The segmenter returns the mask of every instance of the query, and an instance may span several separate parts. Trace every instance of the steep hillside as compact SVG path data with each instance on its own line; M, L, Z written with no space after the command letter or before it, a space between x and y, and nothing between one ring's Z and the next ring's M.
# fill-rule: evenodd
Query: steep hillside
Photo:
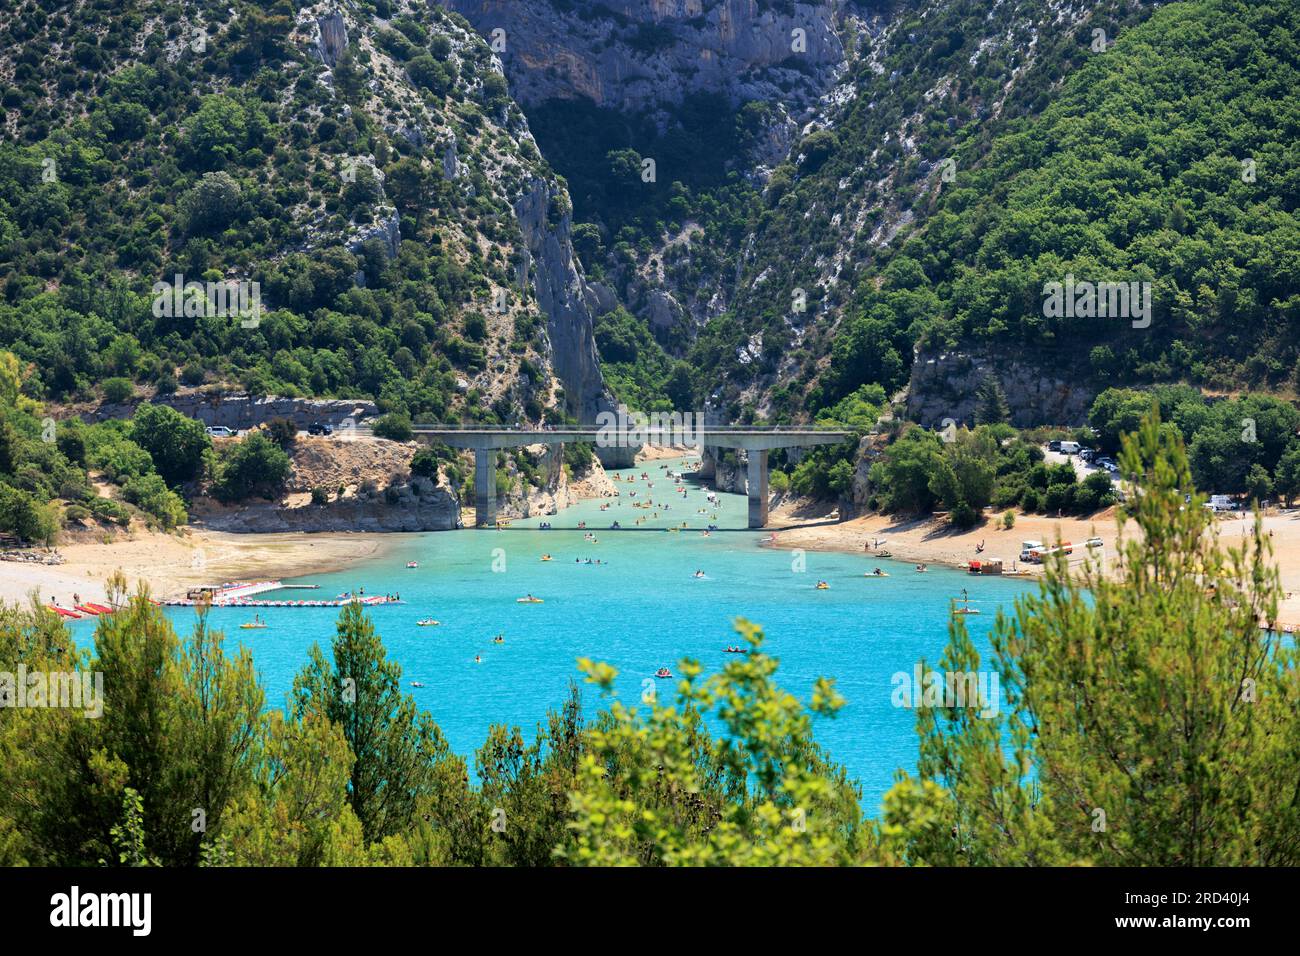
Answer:
M957 0L930 0L900 8L882 29L855 22L858 54L847 82L820 122L773 173L737 254L738 279L734 301L702 331L691 358L705 380L723 382L713 402L728 415L790 416L832 403L858 383L877 382L891 390L905 383L912 365L913 323L931 315L935 302L923 296L901 296L893 304L897 321L860 320L854 294L874 286L900 238L926 219L947 182L960 184L1009 124L1043 110L1066 80L1094 57L1093 44L1110 46L1150 13L1147 5L1106 1L1077 5L1038 0L993 5ZM819 390L832 350L851 335L864 343L854 350L842 383Z
M137 0L120 3L26 1L0 23L0 81L4 139L0 146L0 344L35 366L43 398L85 399L106 379L121 378L145 394L213 380L262 394L371 397L384 409L432 419L461 416L492 420L592 417L605 402L582 275L569 243L569 199L534 144L525 117L509 99L496 57L462 19L430 4L382 1L315 4ZM211 293L173 308L164 285L242 282L246 300L261 297L259 314L231 315Z

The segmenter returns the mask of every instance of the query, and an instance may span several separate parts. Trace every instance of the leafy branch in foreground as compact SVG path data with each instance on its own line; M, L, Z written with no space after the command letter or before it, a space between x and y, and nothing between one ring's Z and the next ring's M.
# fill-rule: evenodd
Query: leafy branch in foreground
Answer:
M849 863L865 844L869 833L858 805L860 790L812 739L813 715L832 716L844 703L830 680L818 680L807 708L772 681L778 662L762 652L763 634L759 627L741 618L735 626L751 650L704 680L699 662L684 660L675 704L661 703L649 688L643 697L648 713L614 700L591 733L578 788L572 795L572 841L557 848L556 857L570 863L589 865L818 865ZM583 659L580 663L589 681L610 692L616 673L610 666ZM726 729L718 738L708 733L709 718Z

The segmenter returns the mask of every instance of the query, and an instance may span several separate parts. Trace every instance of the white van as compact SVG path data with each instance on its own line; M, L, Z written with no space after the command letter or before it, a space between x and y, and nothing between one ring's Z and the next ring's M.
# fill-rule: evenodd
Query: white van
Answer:
M1080 446L1078 442L1072 441L1062 441L1060 447L1060 453L1067 456L1071 455L1078 454L1080 450Z
M1034 552L1041 552L1044 548L1043 541L1033 540L1022 541L1020 557L1021 561L1031 561Z

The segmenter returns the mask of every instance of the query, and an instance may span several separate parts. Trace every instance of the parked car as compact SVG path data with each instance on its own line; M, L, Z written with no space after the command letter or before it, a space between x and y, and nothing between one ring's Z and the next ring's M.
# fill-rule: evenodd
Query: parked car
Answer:
M326 423L316 422L309 425L308 432L311 435L320 435L327 436L332 434L333 430L332 426Z
M1077 454L1080 450L1080 446L1077 442L1071 441L1060 441L1058 451L1067 456Z
M1061 440L1051 440L1048 444L1048 449L1053 452L1060 452L1062 443Z
M208 426L205 430L208 435L212 437L234 437L237 432L225 426Z
M1095 450L1090 448L1081 448L1079 452L1079 457L1086 462L1092 462L1096 456Z

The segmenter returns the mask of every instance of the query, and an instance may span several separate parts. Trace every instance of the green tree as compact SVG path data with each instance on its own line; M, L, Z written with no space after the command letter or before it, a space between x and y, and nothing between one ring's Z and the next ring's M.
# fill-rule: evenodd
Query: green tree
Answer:
M905 776L886 799L886 819L905 807L912 822L900 854L909 862L937 865L1022 865L1072 863L1139 866L1294 865L1300 857L1294 837L1300 818L1294 794L1300 771L1300 713L1295 651L1259 623L1276 621L1280 586L1260 521L1242 547L1223 548L1194 488L1182 442L1151 414L1125 443L1120 462L1144 488L1125 509L1141 530L1134 538L1121 538L1112 576L1094 562L1068 574L1065 559L1049 564L1038 593L1018 600L1015 615L998 620L993 634L994 660L1008 711L984 720L975 708L924 705L917 716L922 745L917 778ZM940 666L949 672L979 672L983 664L958 617Z
M206 453L212 444L201 421L187 417L166 405L145 404L137 408L127 436L148 453L158 474L171 486L196 479L201 476Z
M441 785L446 778L464 778L464 762L452 755L442 734L428 714L417 711L413 698L400 692L401 667L387 658L383 644L359 602L346 605L340 614L330 660L313 644L307 664L295 679L292 695L292 717L300 722L311 712L320 713L341 729L355 759L349 778L348 799L369 843L402 833L412 826L418 810L446 792Z
M215 496L224 501L242 500L255 493L270 497L281 487L288 477L292 466L288 455L261 432L254 432L237 442L224 446L217 464L217 476L212 489Z
M885 511L925 512L931 509L937 497L931 486L931 479L943 456L943 444L935 433L912 427L888 448L882 458L873 465L870 472L872 485L879 491L885 504Z
M987 375L976 390L976 406L974 417L977 424L999 424L1007 422L1010 417L1010 410L1000 383L993 375Z
M751 651L706 679L698 662L682 661L675 704L652 696L644 711L613 699L608 712L588 733L589 748L579 763L577 785L571 797L570 839L555 851L558 858L571 865L827 865L853 862L868 845L871 836L857 805L859 791L812 739L812 717L833 715L844 704L830 680L817 680L806 705L774 683L777 662L762 651L764 636L757 626L740 619L736 628ZM611 666L584 659L578 662L588 681L610 693L617 673ZM726 735L712 738L705 718L717 720Z

